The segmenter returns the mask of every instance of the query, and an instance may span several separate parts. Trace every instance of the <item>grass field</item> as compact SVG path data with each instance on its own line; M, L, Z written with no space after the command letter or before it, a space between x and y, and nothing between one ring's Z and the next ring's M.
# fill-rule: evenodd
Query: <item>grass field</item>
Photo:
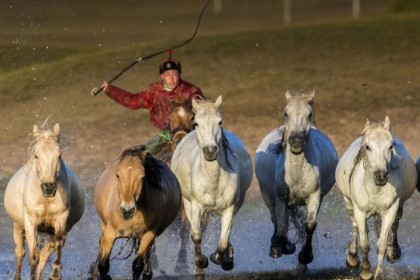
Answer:
M362 6L362 18L354 21L345 1L322 0L318 6L309 1L295 1L294 24L288 26L282 25L280 1L266 1L263 7L253 0L241 1L241 6L232 0L223 2L223 12L218 15L213 14L210 6L203 19L197 38L186 46L175 51L175 56L183 62L183 77L201 87L207 97L214 100L218 95L223 95L223 112L225 126L243 138L252 154L265 134L280 123L285 90L316 91L316 124L331 137L340 154L362 129L366 118L379 121L389 114L393 130L407 145L414 158L420 153L419 137L420 73L420 14L388 14L383 1L371 0ZM51 3L42 0L39 8L27 1L10 4L8 9L1 11L0 64L0 131L1 177L7 177L25 161L28 137L34 123L40 124L49 115L51 123L60 122L64 139L64 156L81 176L86 185L92 186L107 163L118 155L121 150L129 146L142 143L157 131L148 123L148 113L140 110L129 111L102 95L90 96L90 90L113 76L135 59L175 45L187 39L195 29L196 19L204 2L181 0L179 6L183 9L175 9L170 1L158 0L114 2L110 1L63 1ZM158 78L157 65L167 57L163 55L138 64L114 83L133 92L141 90Z

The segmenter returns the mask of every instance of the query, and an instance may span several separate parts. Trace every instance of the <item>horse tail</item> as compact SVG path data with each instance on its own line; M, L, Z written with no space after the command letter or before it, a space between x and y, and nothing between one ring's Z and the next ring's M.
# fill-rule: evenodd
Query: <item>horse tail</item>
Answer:
M300 206L295 206L297 207L287 207L288 219L288 227L289 229L292 223L295 229L297 237L297 243L303 243L306 237L305 223L306 221L306 216L307 214L304 207Z

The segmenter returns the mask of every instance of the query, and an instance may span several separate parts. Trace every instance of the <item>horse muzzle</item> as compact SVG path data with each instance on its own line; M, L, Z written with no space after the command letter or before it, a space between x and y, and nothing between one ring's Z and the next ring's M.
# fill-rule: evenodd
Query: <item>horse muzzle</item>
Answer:
M42 191L44 196L47 197L54 197L56 193L57 187L56 181L51 183L42 183L41 186Z
M204 156L207 161L213 161L217 159L218 149L219 148L215 145L213 146L206 146L203 148L203 152Z
M388 181L389 176L389 172L387 171L375 171L374 174L374 180L376 185L379 186L384 186Z
M290 144L291 152L294 154L299 154L303 152L303 148L306 141L306 138L304 134L302 133L295 133L290 136L288 140L289 146Z
M123 207L121 207L119 208L120 212L121 215L124 220L127 220L131 219L134 215L135 211L135 207L130 207L132 208L127 209Z

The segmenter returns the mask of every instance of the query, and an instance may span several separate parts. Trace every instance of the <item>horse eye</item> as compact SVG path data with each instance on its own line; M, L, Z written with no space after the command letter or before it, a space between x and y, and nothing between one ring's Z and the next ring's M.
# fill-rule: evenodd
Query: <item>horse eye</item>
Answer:
M35 157L33 158L38 159L38 156L36 155L33 156Z
M120 178L119 174L116 174L116 178L119 179L120 179Z
M311 111L308 116L309 119L311 119L313 115L313 113Z
M222 119L219 123L220 127L223 123L223 120Z
M199 125L197 123L193 121L192 124L193 129L197 128L195 127Z
M287 119L288 116L287 111L286 113L285 111L284 115Z
M366 150L370 151L371 150L370 146L367 145L366 148Z
M394 144L390 144L392 145L388 148L391 150L394 148Z

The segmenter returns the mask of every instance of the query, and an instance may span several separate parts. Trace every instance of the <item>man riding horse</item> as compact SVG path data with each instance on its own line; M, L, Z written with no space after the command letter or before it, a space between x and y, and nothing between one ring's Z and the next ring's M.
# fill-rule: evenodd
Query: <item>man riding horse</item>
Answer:
M171 112L171 104L183 102L187 102L189 107L191 107L191 100L195 95L205 98L200 88L190 83L185 80L181 79L181 66L180 62L171 58L171 51L168 60L159 65L160 80L149 85L145 91L140 92L133 94L116 86L112 85L105 81L101 87L105 92L107 96L123 106L133 110L141 108L148 109L150 113L150 120L153 125L161 131L146 142L146 148L149 152L155 155L159 154L167 145L171 140L171 130L169 126L169 116Z

